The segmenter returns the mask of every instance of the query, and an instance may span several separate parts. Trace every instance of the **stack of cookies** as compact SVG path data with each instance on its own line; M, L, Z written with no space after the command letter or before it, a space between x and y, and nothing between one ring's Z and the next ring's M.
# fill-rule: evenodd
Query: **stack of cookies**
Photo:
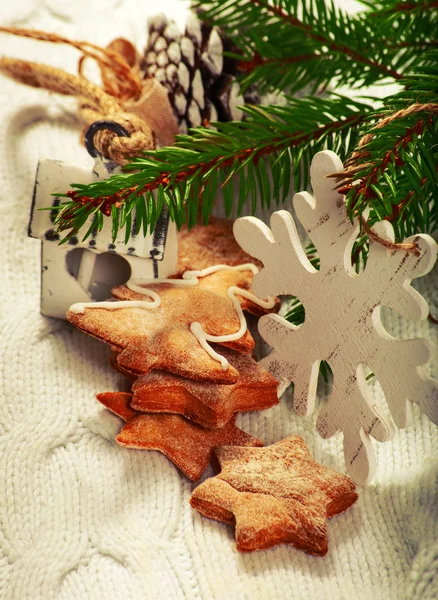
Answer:
M115 440L120 445L128 448L157 450L163 452L189 479L196 481L202 476L210 461L213 449L219 446L263 446L262 442L246 433L235 426L235 414L239 411L252 411L268 408L278 403L277 392L277 381L265 370L257 364L251 356L233 351L224 347L213 348L225 357L239 374L236 383L227 384L199 381L161 370L154 370L135 379L131 393L111 392L96 395L99 401L127 422Z
M219 270L199 279L198 285L186 286L164 282L144 284L144 288L159 298L159 306L148 308L149 299L138 287L119 286L112 291L113 298L120 303L114 306L103 303L72 307L66 317L79 329L108 343L113 351L111 363L114 368L134 380L131 393L115 392L99 394L97 399L127 422L116 439L119 444L130 448L159 450L166 454L188 478L198 480L207 468L213 448L224 445L263 446L262 442L237 428L234 423L236 412L263 410L278 403L276 379L252 358L255 342L248 330L236 339L228 340L242 327L236 309L228 294L230 288L251 292L252 270ZM201 270L214 265L245 265L253 260L237 246L228 223L216 219L209 227L201 226L180 234L180 258L175 279L188 270ZM206 334L220 339L225 335L228 341L210 345L212 350L228 361L228 368L224 368L199 342L190 328L193 322L199 323ZM257 316L279 308L264 309L257 302L236 294L241 309Z
M241 309L258 316L279 307L264 310L250 294L253 271L246 264L252 261L235 243L229 223L214 220L208 227L201 226L181 233L177 279L187 270L201 270L214 265L245 266L238 270L219 268L212 274L210 268L194 286L166 282L145 284L146 294L141 285L121 286L111 291L118 304L98 303L71 307L67 317L79 329L109 344L112 350L111 365L133 381L131 392L111 392L98 394L97 399L126 422L115 439L119 445L134 449L158 450L164 454L192 481L199 480L212 460L220 474L200 484L192 494L191 505L203 515L235 526L238 551L244 552L269 548L281 543L288 543L311 554L321 556L327 552L326 520L348 508L357 500L354 484L346 477L314 462L301 437L293 436L267 447L263 443L235 426L236 412L261 410L277 404L277 381L252 358L255 343L249 331L242 326ZM209 347L199 341L191 326L198 323L211 343Z

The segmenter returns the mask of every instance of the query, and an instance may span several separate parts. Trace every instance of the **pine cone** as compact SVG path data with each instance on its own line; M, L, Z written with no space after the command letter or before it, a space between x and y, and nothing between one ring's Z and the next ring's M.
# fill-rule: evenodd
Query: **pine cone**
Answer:
M159 15L148 21L149 36L141 67L145 77L155 76L160 83L168 89L170 102L173 108L181 132L186 133L188 128L215 121L241 120L243 113L235 107L246 102L257 103L261 100L253 90L242 96L238 83L234 80L237 73L237 62L223 58L223 50L230 50L230 42L215 28L199 20L193 12L188 18L183 35L174 22L168 20L166 16Z

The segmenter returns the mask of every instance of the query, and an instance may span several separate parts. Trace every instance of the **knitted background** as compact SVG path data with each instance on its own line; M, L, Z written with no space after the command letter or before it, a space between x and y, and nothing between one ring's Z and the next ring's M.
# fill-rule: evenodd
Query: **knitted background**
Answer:
M357 505L328 524L329 552L325 558L313 558L286 546L247 555L238 555L230 527L201 517L188 503L194 485L188 482L161 453L122 450L113 441L121 422L95 401L96 392L116 390L122 379L109 368L107 347L60 321L43 317L39 314L40 242L26 236L35 170L40 156L78 164L92 164L79 142L80 126L71 113L72 102L1 79L0 90L1 137L0 144L0 254L1 258L0 349L0 600L53 599L246 599L371 598L375 600L409 598L426 600L438 597L438 501L437 497L438 429L415 409L414 424L386 444L375 444L378 467L374 482L360 490ZM0 23L39 28L103 44L122 34L142 47L146 39L146 17L156 11L156 2L128 0L18 0L0 3ZM344 472L341 438L324 441L314 431L315 417L299 418L291 411L290 397L273 410L238 417L239 426L269 444L293 433L303 436L316 460ZM70 49L1 35L1 54L37 60L75 72L77 53ZM437 342L438 329L425 322L409 323L388 312L386 321L393 334L402 337L424 336ZM437 269L415 285L429 299L434 314L438 314ZM161 0L159 9L169 13L182 25L185 19L185 2Z

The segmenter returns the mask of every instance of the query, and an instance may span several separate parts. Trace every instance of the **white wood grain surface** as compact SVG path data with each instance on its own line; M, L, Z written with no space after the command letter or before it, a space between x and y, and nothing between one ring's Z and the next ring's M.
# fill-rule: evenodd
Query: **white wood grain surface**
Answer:
M346 212L344 198L334 188L335 182L326 176L344 170L340 159L332 151L322 151L313 158L311 169L311 181L314 197L305 191L294 196L295 212L315 246L320 259L320 269L316 270L308 260L301 244L292 215L284 210L273 213L270 222L271 229L258 218L246 217L237 220L234 225L235 238L245 251L263 262L264 267L254 278L253 289L260 298L275 295L290 295L298 297L305 307L305 323L297 328L278 315L264 316L259 323L259 332L274 351L260 362L280 381L280 394L294 381L293 403L295 411L304 416L314 411L320 362L325 359L332 369L334 377L332 394L318 416L317 429L323 438L329 438L339 431L343 433L345 459L348 472L359 485L371 480L375 472L374 453L369 437L384 442L393 437L392 425L381 415L367 385L365 371L368 366L382 385L392 418L399 427L405 427L410 419L412 402L416 402L432 421L438 424L438 383L426 376L423 367L434 352L432 345L425 340L397 340L385 330L380 316L381 306L386 306L411 319L425 319L430 311L427 302L411 285L411 280L428 274L436 262L437 243L429 235L418 235L409 239L418 245L418 254L388 249L373 241L364 273L357 274L351 264L351 252L359 231L359 221L351 222ZM381 222L373 228L380 236L393 241L394 235L390 222Z

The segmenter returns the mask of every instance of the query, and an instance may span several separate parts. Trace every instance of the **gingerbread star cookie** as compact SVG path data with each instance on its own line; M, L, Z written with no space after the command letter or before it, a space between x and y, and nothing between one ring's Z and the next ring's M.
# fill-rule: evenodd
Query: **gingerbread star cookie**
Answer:
M210 281L211 289L205 289L201 286L185 287L163 283L159 284L150 284L143 286L159 295L161 301L160 306L153 308L130 306L118 308L86 307L83 313L68 310L67 319L78 328L91 335L110 344L111 348L118 353L117 362L126 371L138 375L146 373L153 369L159 369L200 381L223 383L234 383L238 377L236 369L230 365L226 370L222 369L221 364L206 352L190 329L192 322L199 322L206 333L212 336L221 336L233 334L239 331L240 323L238 315L232 302L223 292L222 287L219 292L214 292L214 285ZM250 354L254 346L254 340L247 330L240 338L222 344L238 351ZM124 300L148 302L147 296L131 290L126 285L113 289L114 298ZM237 270L234 276L239 277Z
M236 241L233 234L233 221L214 217L210 217L208 225L201 224L194 226L189 232L186 226L178 233L178 262L175 277L181 277L185 271L206 269L212 265L221 264L234 266L251 263L261 270L263 264L243 251ZM225 296L229 287L233 285L252 292L251 285L254 274L250 271L221 271L212 276L200 279L200 287L217 291L221 288ZM268 311L250 300L239 297L242 309L255 315L260 316L269 312L277 312L280 306L278 298L273 309Z
M174 413L180 414L204 427L213 428L221 428L237 412L262 410L278 404L277 387L277 380L248 355L240 354L222 347L219 351L239 373L239 378L235 384L229 385L201 383L161 371L155 370L137 379L132 388L134 395L131 402L131 407L138 411Z
M210 430L202 428L188 421L179 415L138 413L130 407L131 394L119 392L98 394L97 399L106 407L126 421L120 433L115 439L118 444L132 449L157 450L164 454L192 481L198 480L208 467L214 447L222 445L255 446L262 446L263 442L253 437L236 427L232 418L221 430Z
M192 506L205 516L235 526L237 549L243 552L268 548L285 542L310 554L322 556L327 553L328 545L325 520L349 508L358 498L354 483L347 477L315 462L301 437L292 436L268 447L258 448L230 447L219 447L215 452L222 470L218 476L208 479L195 489L190 500Z
M262 263L245 253L235 240L233 233L233 221L210 216L208 225L200 224L193 227L190 231L184 225L178 235L178 253L177 274L181 275L188 270L201 270L215 264L225 264L233 266L251 262L262 268Z

